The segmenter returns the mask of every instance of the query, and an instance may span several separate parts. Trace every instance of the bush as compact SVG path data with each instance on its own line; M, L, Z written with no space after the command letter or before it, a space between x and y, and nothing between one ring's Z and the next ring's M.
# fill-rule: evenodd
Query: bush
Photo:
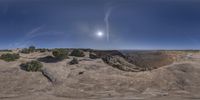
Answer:
M30 50L26 48L25 48L21 50L21 53L28 54L30 53Z
M36 50L35 46L30 46L29 49L30 52L35 52L35 48Z
M47 51L47 49L38 49L38 51L42 53Z
M79 62L77 58L73 58L69 63L71 65L78 64Z
M38 61L32 61L24 63L23 63L20 65L22 69L30 72L30 71L34 72L38 71L42 71L41 70L43 66L42 63L41 63Z
M25 48L21 50L21 53L28 54L36 51L36 50L35 46L30 46L29 48Z
M0 50L0 52L12 52L12 50L4 49L5 50Z
M61 60L68 58L68 51L64 49L57 49L52 52L52 53L55 58Z
M15 60L20 58L19 54L17 54L13 53L13 54L8 53L6 54L2 54L0 58L5 61L9 61L7 62L11 61L15 61Z
M76 49L72 51L70 55L70 56L83 57L85 56L84 52L81 50Z

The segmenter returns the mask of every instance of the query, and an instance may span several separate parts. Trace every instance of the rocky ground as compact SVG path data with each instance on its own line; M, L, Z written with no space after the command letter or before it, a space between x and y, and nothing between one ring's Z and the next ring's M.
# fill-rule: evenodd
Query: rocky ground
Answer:
M62 61L54 62L42 62L44 66L42 72L28 72L21 70L19 65L23 62L33 60L50 55L52 55L48 52L44 53L20 54L20 59L16 61L12 62L6 62L0 59L0 99L3 100L170 100L196 100L200 99L200 63L197 61L191 61L187 60L172 63L172 64L163 66L153 70L147 71L131 72L133 71L124 71L105 63L102 59L90 59L88 56L84 57L79 57L79 64L72 65L68 64L72 59L72 56L67 59ZM127 62L122 63L128 66L132 66Z

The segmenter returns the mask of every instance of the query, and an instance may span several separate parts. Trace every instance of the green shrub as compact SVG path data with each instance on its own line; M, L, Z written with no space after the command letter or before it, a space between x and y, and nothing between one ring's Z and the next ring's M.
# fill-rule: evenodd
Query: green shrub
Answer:
M21 53L28 54L36 51L36 50L35 46L30 46L29 48L25 48L21 50Z
M68 51L64 49L55 49L52 53L54 57L60 60L62 60L68 58Z
M0 50L0 52L12 52L12 50L4 49L5 50Z
M35 52L36 47L34 46L30 46L29 49L30 52Z
M71 56L80 57L84 57L85 55L83 51L78 49L76 49L72 51L70 55Z
M20 65L22 69L30 72L30 71L34 72L38 71L42 71L41 70L43 66L41 62L37 61L31 61L29 62L23 63Z
M7 62L11 61L15 61L15 60L20 58L19 54L14 54L16 53L10 54L12 53L5 53L7 54L2 54L0 58L5 61L9 61Z
M47 51L47 49L38 49L38 51L42 53Z
M77 58L73 58L69 63L71 65L78 64L79 62Z
M21 50L21 53L28 54L30 53L30 50L26 48L25 48Z

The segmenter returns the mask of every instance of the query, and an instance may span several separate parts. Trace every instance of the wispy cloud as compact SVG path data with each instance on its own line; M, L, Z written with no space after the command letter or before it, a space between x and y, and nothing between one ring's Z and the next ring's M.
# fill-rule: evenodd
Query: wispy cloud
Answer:
M33 37L36 33L37 35L37 31L38 32L42 29L43 29L45 25L41 25L41 26L35 28L26 33L26 37Z
M110 32L109 34L110 27L109 29L110 25L109 27L110 24L109 23L109 18L112 11L112 8L111 7L107 9L105 15L104 20L106 25L106 29L107 41L109 41Z
M108 43L110 39L110 21L109 21L111 17L111 15L114 9L116 9L118 6L112 2L110 2L106 4L105 7L105 11L104 20L106 28L106 35L108 36L106 36Z
M45 27L45 25L41 25L41 26L36 27L26 33L25 34L23 38L22 36L22 38L18 40L13 43L12 43L8 46L11 48L22 48L30 46L30 45L34 45L33 37L34 38L41 37L41 36L56 35L60 35L64 34L64 32L50 31L45 31L41 32Z

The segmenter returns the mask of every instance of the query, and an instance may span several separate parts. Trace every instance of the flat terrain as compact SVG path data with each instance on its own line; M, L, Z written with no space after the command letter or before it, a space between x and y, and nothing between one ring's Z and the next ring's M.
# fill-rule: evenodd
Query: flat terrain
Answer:
M74 57L70 57L62 61L54 62L42 62L44 66L43 68L43 72L27 72L20 69L20 64L27 61L36 60L39 58L47 56L52 54L49 52L45 52L43 53L20 54L21 58L16 61L12 62L6 62L0 59L0 99L3 100L200 100L200 63L198 60L200 55L196 54L189 54L184 56L184 60L178 60L168 65L163 66L153 70L136 72L128 72L120 70L111 66L107 64L100 58L96 59L90 59L87 54L85 57L79 57L79 64L72 65L68 64L72 59Z

